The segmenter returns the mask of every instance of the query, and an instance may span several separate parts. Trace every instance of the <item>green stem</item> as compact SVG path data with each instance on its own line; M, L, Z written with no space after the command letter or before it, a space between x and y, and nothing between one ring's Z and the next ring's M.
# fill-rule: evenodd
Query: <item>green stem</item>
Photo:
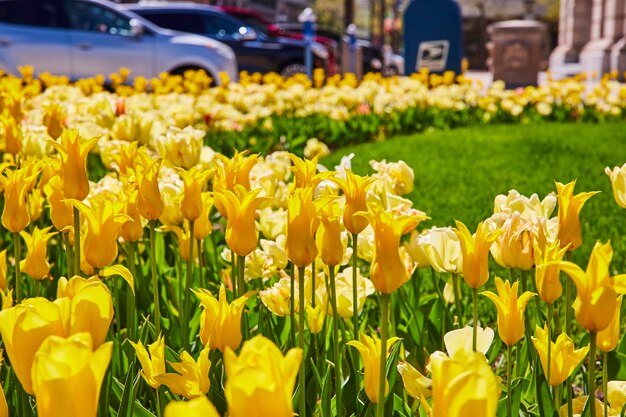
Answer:
M570 279L566 277L565 285L566 293L566 297L564 309L565 309L565 334L571 337L571 319L572 301L571 303L572 292ZM571 375L566 379L567 401L568 417L573 417L573 409L572 388ZM566 258L568 261L571 260L571 252L566 252Z
M549 303L548 306L547 335L548 334L547 357L547 381L550 386L551 370L551 345L552 343L551 320L553 313L553 303ZM554 392L556 395L556 387Z
M609 374L609 369L607 360L608 360L606 352L602 352L602 391L604 394L604 417L608 417L609 413L609 403L607 399L608 394Z
M204 269L203 247L203 240L197 240L197 253L199 265L199 279L198 281L201 288L207 288L207 284L204 281L204 272L203 267Z
M135 303L135 293L131 290L127 292L127 315L126 319L127 333L127 337L131 340L135 340L135 312L136 308ZM135 246L134 242L128 242L128 257L129 269L134 280L138 279L136 276L135 259Z
M231 250L231 281L233 286L233 290L234 296L235 299L239 297L238 281L236 273L237 271L236 257L235 253Z
M507 396L506 400L507 406L507 416L512 417L512 391L511 386L512 386L511 382L512 376L512 366L511 353L512 347L507 344Z
M457 328L461 328L463 320L462 321L461 300L461 292L460 287L459 276L455 274L453 277L453 282L456 310L458 322L457 320Z
M315 260L314 260L311 265L311 284L312 282L311 291L311 307L315 309L316 303L316 286L315 265Z
M588 392L588 398L590 410L590 417L596 417L595 396L595 373L596 351L596 346L597 332L590 332L590 338L589 361L589 369Z
M73 248L70 244L69 237L69 232L63 232L62 237L64 244L66 252L66 273L68 277L74 276L73 265Z
M432 268L430 268L434 287L438 297L444 307L444 313L450 322L450 323L454 324L454 320L450 311L446 306L446 303L441 289L438 282L439 280L437 276L437 272ZM445 329L445 319L443 323Z
M292 347L295 346L295 286L295 272L293 264L291 264L290 283L290 342Z
M352 256L352 268L353 266L352 274L353 296L353 314L352 318L353 324L353 340L359 340L358 297L357 269L358 267L357 262L358 258L357 254L358 246L358 234L353 232L352 237L352 247L353 251Z
M329 274L331 298L331 304L333 315L333 337L334 357L335 379L335 387L336 413L337 417L342 417L342 383L341 360L339 352L339 322L340 318L338 313L337 302L335 272L335 266L329 266Z
M150 220L149 223L150 245L151 276L151 278L153 289L154 313L154 322L156 335L157 339L161 333L161 324L160 301L156 267L156 234L155 230L156 224L156 220Z
M384 417L386 386L386 369L388 329L389 315L390 294L382 293L381 298L381 345L379 375L378 396L378 400L376 416L379 417Z
M298 267L299 283L299 300L298 343L299 348L301 349L305 358L305 351L304 325L305 319L305 267ZM298 390L299 396L299 416L306 417L306 382L305 378L306 366L306 362L304 359L301 363L299 377L299 386Z
M239 284L238 284L240 295L242 297L245 293L245 256L237 256L238 274L238 278ZM248 340L249 338L248 318L247 314L243 314L243 336L244 340Z
M183 295L183 310L181 315L182 319L181 325L183 342L183 345L187 351L189 347L189 325L190 317L191 295L191 289L193 278L193 252L195 240L194 237L194 231L195 221L189 221L189 250L187 262L187 266L185 286L185 291Z
M472 341L473 351L476 352L477 350L477 339L478 317L478 291L477 287L472 289L473 299L473 336Z
M74 275L78 276L82 276L80 265L81 257L80 229L80 212L77 207L73 207L74 233Z
M161 417L162 416L161 407L160 390L161 390L160 387L156 389L156 394L157 412L157 417Z
M19 232L13 232L14 244L14 252L15 266L14 270L15 274L15 298L17 304L21 301L20 282L21 270L20 272L21 250L21 238Z

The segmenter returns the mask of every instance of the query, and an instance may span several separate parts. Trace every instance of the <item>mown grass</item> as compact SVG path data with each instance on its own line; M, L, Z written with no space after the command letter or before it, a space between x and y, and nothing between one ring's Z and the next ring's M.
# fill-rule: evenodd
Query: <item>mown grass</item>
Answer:
M359 174L371 173L370 160L403 160L413 168L415 173L415 189L407 197L414 201L415 207L426 212L432 219L420 227L454 225L454 219L462 220L473 231L478 222L492 215L494 197L514 189L527 196L536 193L542 198L551 191L556 191L554 180L566 183L577 178L576 193L587 191L602 191L584 206L581 218L584 242L583 247L574 254L574 260L581 264L585 264L594 242L611 240L615 251L613 267L622 273L626 268L626 211L615 204L608 176L604 172L605 167L621 166L626 160L626 123L586 124L543 123L530 125L504 125L473 127L446 131L435 131L391 138L383 142L370 143L342 148L323 160L322 164L330 168L339 163L342 156L353 153L352 168Z

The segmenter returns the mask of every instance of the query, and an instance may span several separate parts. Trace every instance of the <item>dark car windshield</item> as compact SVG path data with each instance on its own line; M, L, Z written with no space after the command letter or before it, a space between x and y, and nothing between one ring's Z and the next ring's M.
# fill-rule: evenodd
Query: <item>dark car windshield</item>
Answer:
M262 20L257 18L253 16L242 14L234 14L238 19L242 21L248 26L254 29L258 33L265 35L268 35L268 31L267 26Z

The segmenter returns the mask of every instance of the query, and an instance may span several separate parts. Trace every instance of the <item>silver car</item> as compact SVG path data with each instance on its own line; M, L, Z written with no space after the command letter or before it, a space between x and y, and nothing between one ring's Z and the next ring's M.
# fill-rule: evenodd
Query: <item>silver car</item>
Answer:
M37 73L47 72L57 75L66 75L75 80L100 74L105 75L119 71L122 66L131 69L130 78L141 76L152 78L163 72L180 73L188 69L203 69L219 84L219 72L226 72L231 79L238 79L238 70L235 56L231 48L221 42L205 37L162 29L131 12L122 10L114 3L104 0L0 0L0 69L16 75L18 66L32 65Z

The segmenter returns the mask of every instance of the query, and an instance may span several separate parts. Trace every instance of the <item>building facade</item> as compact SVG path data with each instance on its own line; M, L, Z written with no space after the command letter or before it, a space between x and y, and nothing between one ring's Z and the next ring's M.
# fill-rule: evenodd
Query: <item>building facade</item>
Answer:
M550 68L557 74L571 74L583 71L589 74L596 74L600 75L612 71L617 71L621 78L626 70L626 0L561 0L560 11L558 46L552 53L550 59Z

